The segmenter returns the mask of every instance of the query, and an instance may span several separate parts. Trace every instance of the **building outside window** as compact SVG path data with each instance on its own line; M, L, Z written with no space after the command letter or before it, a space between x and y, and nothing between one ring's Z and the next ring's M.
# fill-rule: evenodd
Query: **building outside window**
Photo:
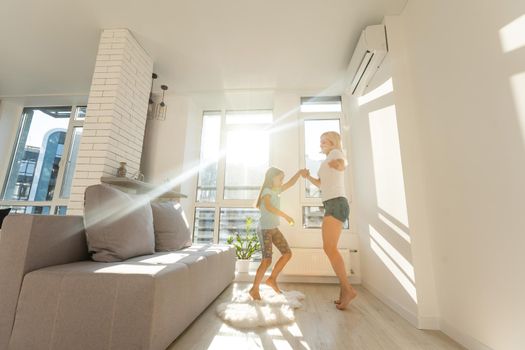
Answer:
M20 124L16 142L12 153L9 171L4 183L0 199L0 207L12 207L12 212L39 214L65 214L80 140L86 108L82 106L67 106L65 107L33 107L24 109Z

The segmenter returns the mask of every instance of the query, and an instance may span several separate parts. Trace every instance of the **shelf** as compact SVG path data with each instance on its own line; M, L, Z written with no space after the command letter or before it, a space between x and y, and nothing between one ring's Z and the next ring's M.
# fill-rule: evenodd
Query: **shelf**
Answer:
M101 182L114 186L134 190L138 193L144 193L158 188L157 186L152 184L137 180L125 177L106 176L100 178ZM171 190L169 190L156 197L162 199L188 198L182 193Z

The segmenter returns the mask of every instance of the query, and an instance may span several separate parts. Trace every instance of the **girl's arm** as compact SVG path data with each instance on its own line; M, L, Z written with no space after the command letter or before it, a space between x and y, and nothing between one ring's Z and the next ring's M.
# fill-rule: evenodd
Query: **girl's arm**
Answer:
M320 187L321 183L321 180L313 177L310 174L308 170L305 177L307 179L313 184L318 187Z
M267 211L276 215L279 216L283 217L288 223L293 223L294 221L292 218L282 211L272 206L270 200L270 195L266 195L262 198L264 203L264 204Z
M294 185L296 183L300 176L304 176L306 175L306 171L307 170L304 169L300 170L288 181L281 186L281 191L284 191L288 189Z

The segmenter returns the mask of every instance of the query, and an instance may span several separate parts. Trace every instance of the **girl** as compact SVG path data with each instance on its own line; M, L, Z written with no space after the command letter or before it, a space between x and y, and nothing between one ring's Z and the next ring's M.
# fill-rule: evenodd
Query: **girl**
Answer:
M336 132L326 132L321 135L320 145L322 153L326 154L326 158L321 165L318 174L319 178L312 177L308 172L305 177L313 184L321 189L321 194L325 211L322 226L323 248L330 261L334 271L339 279L341 287L339 300L335 301L336 307L341 310L345 309L351 300L355 298L357 294L349 282L346 274L343 260L337 248L337 244L341 233L343 224L347 219L349 215L349 206L347 198L345 196L344 173L347 163L345 156L342 150L341 140L340 135Z
M279 224L279 217L283 217L290 225L294 225L294 220L285 213L280 210L280 193L286 190L295 184L300 176L306 176L307 170L305 169L299 171L287 182L283 184L284 174L282 170L273 167L268 169L265 175L265 179L260 191L256 206L260 211L261 216L258 231L261 246L262 258L261 262L257 270L253 285L249 292L250 296L255 300L260 300L259 286L266 271L272 261L272 243L278 248L282 255L275 265L270 276L265 283L273 288L277 293L281 293L276 281L278 275L292 256L291 251L285 238L278 228Z

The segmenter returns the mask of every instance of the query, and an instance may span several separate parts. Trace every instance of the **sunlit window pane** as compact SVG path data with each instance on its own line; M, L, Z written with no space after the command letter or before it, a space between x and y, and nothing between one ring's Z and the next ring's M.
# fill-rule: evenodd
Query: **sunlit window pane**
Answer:
M305 120L304 124L305 156L305 164L307 169L309 169L312 176L316 177L321 163L327 157L321 153L320 144L320 137L324 132L333 131L340 133L340 126L339 119L323 119L321 120ZM306 190L305 196L311 198L320 198L320 193L319 188L315 186L308 181L307 180L305 188Z
M272 120L268 118L268 112L265 114L258 112L251 114L244 112L243 122L227 129L226 134L226 161L225 176L224 199L255 199L263 182L265 172L269 165L269 135L264 126ZM230 116L235 119L239 116L236 112L227 112L227 120Z
M237 233L243 236L248 233L255 234L259 221L260 215L258 209L252 208L221 208L220 213L220 225L219 242L224 243L227 241L228 237Z
M203 166L199 171L197 194L197 201L202 202L212 202L216 201L217 185L217 175L218 159L220 152L220 136L221 116L220 112L205 112L203 116L203 123L201 141L201 148L200 159Z
M194 226L193 243L213 243L213 237L215 217L215 208L195 208Z
M63 155L65 139L71 111L71 107L56 107L52 108L26 108L23 114L22 123L13 159L3 195L3 200L45 201L53 199L60 162Z

